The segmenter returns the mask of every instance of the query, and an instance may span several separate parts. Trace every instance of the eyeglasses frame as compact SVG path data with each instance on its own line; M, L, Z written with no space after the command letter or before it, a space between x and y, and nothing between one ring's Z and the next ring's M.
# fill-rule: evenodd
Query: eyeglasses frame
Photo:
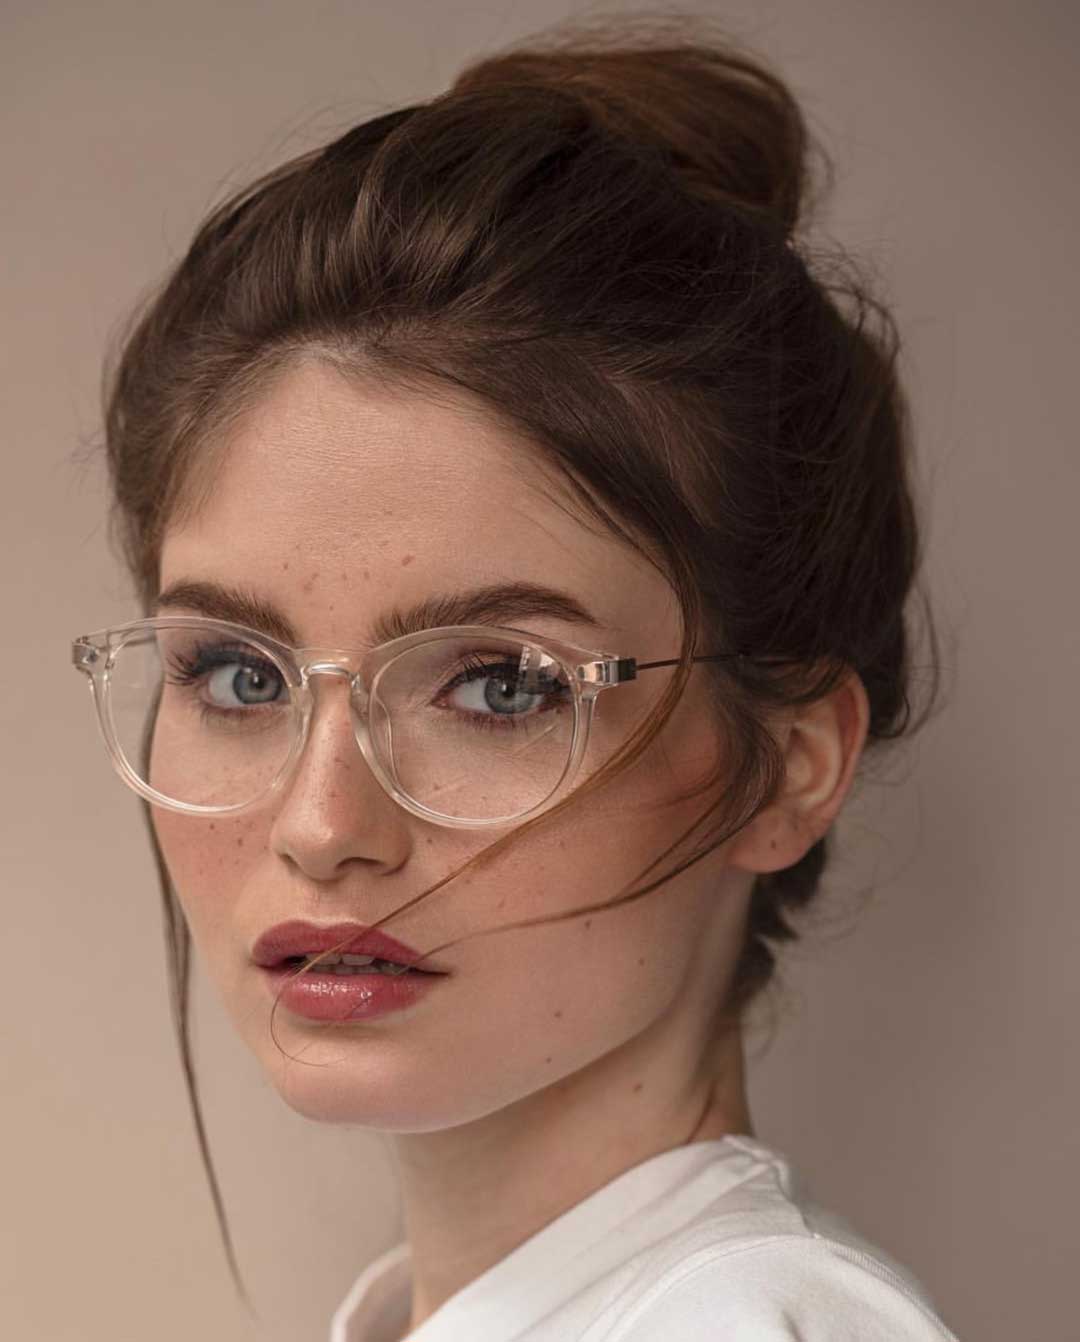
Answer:
M87 676L101 735L115 769L128 786L151 803L186 814L221 815L237 813L263 801L285 785L306 746L315 705L310 679L313 674L337 674L349 678L354 736L365 760L385 792L408 812L445 827L476 829L521 822L547 809L564 793L579 772L591 730L595 701L600 692L635 679L639 671L678 664L678 659L640 663L634 658L601 652L508 626L482 625L441 626L418 631L361 651L314 646L293 647L247 626L208 617L180 615L143 618L82 635L71 641L71 663ZM515 816L469 821L433 811L405 792L384 764L368 728L368 706L384 670L402 654L424 644L450 638L471 638L524 640L561 665L572 691L575 715L568 762L556 785L541 802ZM135 635L163 628L207 628L253 645L276 665L289 687L294 739L287 757L269 787L237 806L215 807L181 803L156 791L135 773L122 750L110 709L109 676L118 653ZM744 658L744 653L732 652L694 656L691 662L711 662Z

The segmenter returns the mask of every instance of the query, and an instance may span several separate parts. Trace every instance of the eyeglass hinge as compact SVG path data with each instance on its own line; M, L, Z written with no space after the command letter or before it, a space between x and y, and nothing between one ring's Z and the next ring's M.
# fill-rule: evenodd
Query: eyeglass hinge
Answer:
M600 685L610 685L636 679L636 658L614 658L589 664L583 670L587 681Z
M92 665L98 660L99 652L92 644L75 640L72 645L72 662L77 667L86 667Z

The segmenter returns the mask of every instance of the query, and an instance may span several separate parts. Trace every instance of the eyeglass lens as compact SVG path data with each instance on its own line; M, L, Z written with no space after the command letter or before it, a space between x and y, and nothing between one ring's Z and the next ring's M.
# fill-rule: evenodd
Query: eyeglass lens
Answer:
M540 804L556 789L569 763L577 706L564 667L537 645L500 636L467 638L455 635L410 647L385 666L376 679L368 702L368 724L374 751L399 790L435 813L462 820L513 818ZM157 792L182 805L228 808L255 801L271 787L287 764L303 720L283 668L258 645L193 622L190 626L149 629L128 637L114 653L107 679L107 708L120 750L132 771Z

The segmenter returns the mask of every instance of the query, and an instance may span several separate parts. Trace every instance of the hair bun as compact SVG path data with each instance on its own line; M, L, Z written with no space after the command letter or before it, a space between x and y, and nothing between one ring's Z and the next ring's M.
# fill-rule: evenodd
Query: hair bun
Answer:
M799 220L806 185L808 136L802 113L785 83L758 58L736 49L728 40L714 37L710 22L699 17L636 22L631 18L567 26L466 66L451 87L451 94L516 89L548 90L577 98L595 123L663 153L695 195L770 216L790 237Z

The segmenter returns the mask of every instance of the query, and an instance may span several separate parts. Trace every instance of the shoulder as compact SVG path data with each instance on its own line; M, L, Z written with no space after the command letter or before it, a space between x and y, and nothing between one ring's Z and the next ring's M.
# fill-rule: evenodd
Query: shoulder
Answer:
M901 1275L885 1262L836 1239L814 1233L775 1236L701 1248L672 1265L639 1296L609 1338L613 1342L713 1342L725 1336L762 1342L957 1342L909 1275Z

